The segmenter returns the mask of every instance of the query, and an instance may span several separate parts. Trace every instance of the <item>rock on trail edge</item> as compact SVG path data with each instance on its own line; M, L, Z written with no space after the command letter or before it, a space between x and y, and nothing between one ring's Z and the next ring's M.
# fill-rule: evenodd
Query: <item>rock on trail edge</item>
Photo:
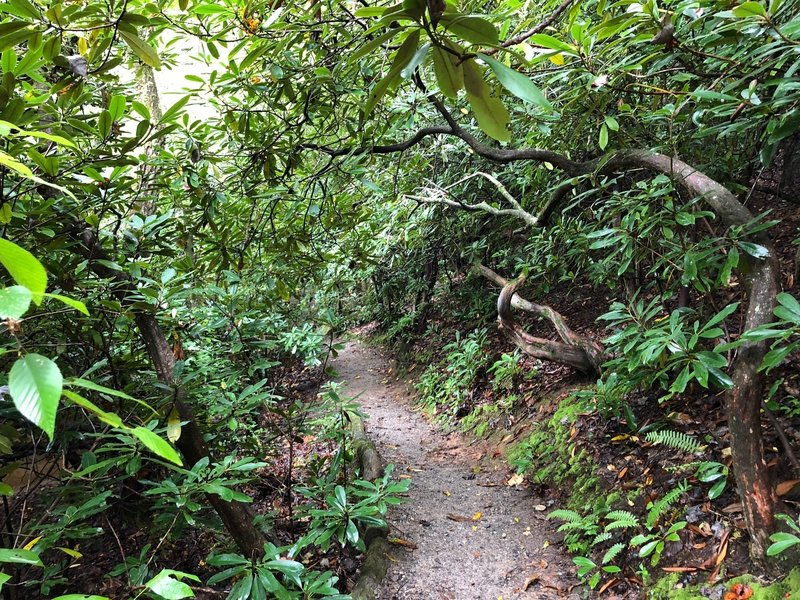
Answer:
M395 477L411 478L409 498L389 514L391 548L388 573L376 596L379 600L447 600L580 599L570 559L547 541L554 538L554 529L546 519L547 510L542 510L544 502L522 487L507 485L510 470L501 458L494 458L477 442L455 433L444 433L412 409L406 383L394 380L389 362L376 350L357 341L349 341L332 364L339 377L346 385L344 394L356 397L367 417L367 435L375 442L386 462L395 464Z

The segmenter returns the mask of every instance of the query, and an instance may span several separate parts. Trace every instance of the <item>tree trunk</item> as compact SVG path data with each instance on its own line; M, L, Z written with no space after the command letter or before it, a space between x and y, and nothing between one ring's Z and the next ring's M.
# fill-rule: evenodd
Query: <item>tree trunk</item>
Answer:
M764 458L760 408L763 395L763 378L758 371L767 349L767 341L746 342L740 347L732 366L733 385L726 395L725 406L731 438L732 464L746 524L751 537L750 552L754 560L763 561L769 542L769 536L775 529L774 515L779 511L780 504L771 482ZM603 168L615 171L629 166L642 167L668 175L693 195L702 197L728 226L740 226L752 221L754 216L727 188L677 158L643 151L635 151L621 154ZM738 272L749 296L743 330L750 330L771 322L778 288L776 255L772 242L767 234L761 231L751 239L765 248L766 257L759 259L744 254Z
M80 240L79 251L87 259L90 268L98 277L109 279L115 283L114 294L121 304L133 312L136 323L159 380L173 389L173 401L182 421L186 421L176 445L181 451L189 464L193 465L202 458L207 457L213 463L213 459L204 441L190 405L185 402L185 390L180 382L174 377L175 360L166 337L154 314L140 310L130 309L131 302L128 297L134 290L133 282L122 272L110 269L97 261L109 259L91 229L86 226L75 236ZM243 554L251 559L263 555L263 545L267 540L253 525L254 516L249 505L236 501L228 502L213 494L206 494L206 499L218 514L226 529ZM268 541L278 541L273 538Z

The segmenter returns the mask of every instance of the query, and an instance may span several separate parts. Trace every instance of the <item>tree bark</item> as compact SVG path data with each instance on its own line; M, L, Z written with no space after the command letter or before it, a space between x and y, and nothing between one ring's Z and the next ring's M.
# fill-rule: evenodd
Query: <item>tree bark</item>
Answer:
M596 342L571 330L562 316L550 307L529 302L515 293L525 280L524 276L510 282L482 264L477 264L476 268L480 274L502 287L497 303L499 326L510 339L525 353L539 359L568 365L586 374L599 374L601 365L604 360L602 347ZM536 337L529 334L516 322L511 312L511 306L532 313L549 321L563 341L561 342Z

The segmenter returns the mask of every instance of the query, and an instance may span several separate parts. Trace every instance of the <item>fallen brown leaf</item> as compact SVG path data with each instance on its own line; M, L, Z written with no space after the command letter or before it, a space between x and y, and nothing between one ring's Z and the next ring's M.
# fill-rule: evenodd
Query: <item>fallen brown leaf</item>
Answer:
M395 537L391 537L387 539L389 543L407 548L413 550L417 549L417 545L410 541L400 538Z
M617 578L612 578L602 586L600 588L598 591L598 594L602 594L609 589L617 584L621 581Z
M472 520L470 517L454 514L450 513L452 514L447 514L446 517L450 520L458 522L469 522Z
M779 496L783 496L787 495L794 490L795 486L800 486L800 480L789 480L780 483L776 487L776 494Z
M527 578L526 579L522 587L522 591L527 591L528 588L533 584L539 581L541 577L539 576L541 575L535 574L537 575L532 575Z

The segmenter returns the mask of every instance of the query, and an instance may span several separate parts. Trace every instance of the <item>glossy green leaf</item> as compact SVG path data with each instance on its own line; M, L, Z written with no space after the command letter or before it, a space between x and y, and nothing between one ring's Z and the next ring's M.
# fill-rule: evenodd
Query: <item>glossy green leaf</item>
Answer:
M755 17L766 17L767 15L765 7L761 3L753 1L747 1L732 9L733 15L740 18Z
M157 53L148 43L143 40L135 33L124 29L120 29L119 33L122 38L134 53L138 57L147 65L155 69L159 69L161 65L160 59Z
M418 45L420 37L420 31L417 29L407 36L403 43L398 50L388 74L374 85L368 97L364 109L364 117L369 116L374 108L392 84L399 80L402 69L407 65L414 55Z
M491 68L501 85L510 92L519 98L532 103L548 110L552 110L552 106L538 87L526 76L498 61L486 55L478 54L479 58L487 64Z
M110 100L108 108L112 121L118 121L123 117L127 106L127 102L124 96L119 95L115 95Z
M431 45L429 42L420 47L408 63L401 71L401 76L406 79L409 79L414 73L417 68L423 61L427 55Z
M493 24L486 20L478 17L459 15L446 14L441 17L440 23L445 29L454 34L463 40L473 44L482 45L495 46L499 44L499 37L497 29Z
M369 7L361 7L355 11L354 15L359 18L365 18L382 16L387 8L380 6L371 6Z
M141 426L130 430L130 432L141 441L143 445L155 454L162 458L181 466L183 464L178 454L172 446L153 432L146 428Z
M795 545L800 544L800 537L784 532L778 532L770 536L770 540L774 543L767 549L766 555L770 556L774 556L783 552Z
M15 171L21 175L28 178L32 178L33 174L30 168L5 152L0 151L0 165L1 165Z
M199 582L199 580L196 576L173 570L165 569L145 583L145 587L166 600L181 600L185 598L194 598L195 594L189 585L179 580L179 578L187 578Z
M435 46L432 51L434 71L438 85L442 93L447 97L453 99L457 99L457 94L464 86L464 75L462 66L458 62L457 57L443 49Z
M18 411L29 420L42 429L52 441L54 432L56 413L62 389L63 379L60 371L56 364L48 358L35 353L31 353L19 358L14 364L9 374L9 387L11 396Z
M608 144L609 138L609 134L607 124L603 123L600 128L598 140L598 144L601 150L605 150Z
M41 19L42 17L41 12L28 0L9 0L9 4L16 9L18 15L23 16L29 19L34 20Z
M576 47L547 34L535 34L529 38L528 42L529 44L559 51L569 55L578 55Z
M12 286L0 289L0 319L19 319L28 311L32 298L32 294L30 290L23 286Z
M62 392L65 397L77 405L93 413L103 422L113 427L120 428L123 424L122 420L117 414L108 412L103 410L87 399L72 391L67 389L62 390Z
M194 8L194 13L198 15L222 15L231 17L235 17L234 11L227 7L220 4L215 4L211 3L209 4L203 4L199 5Z
M377 49L390 40L403 30L399 28L392 28L363 45L350 55L347 58L348 62L354 63Z
M87 316L89 316L89 312L84 303L78 300L61 295L57 294L49 293L45 293L44 296L48 298L52 298L59 301L68 306L82 313Z
M490 91L483 78L481 70L474 60L470 59L463 64L466 91L468 101L475 115L476 120L481 130L489 136L499 141L506 142L512 138L508 128L510 118L509 114L502 101L490 95Z
M44 566L41 560L37 554L29 550L19 549L0 548L0 563L6 563L32 565L42 567Z

